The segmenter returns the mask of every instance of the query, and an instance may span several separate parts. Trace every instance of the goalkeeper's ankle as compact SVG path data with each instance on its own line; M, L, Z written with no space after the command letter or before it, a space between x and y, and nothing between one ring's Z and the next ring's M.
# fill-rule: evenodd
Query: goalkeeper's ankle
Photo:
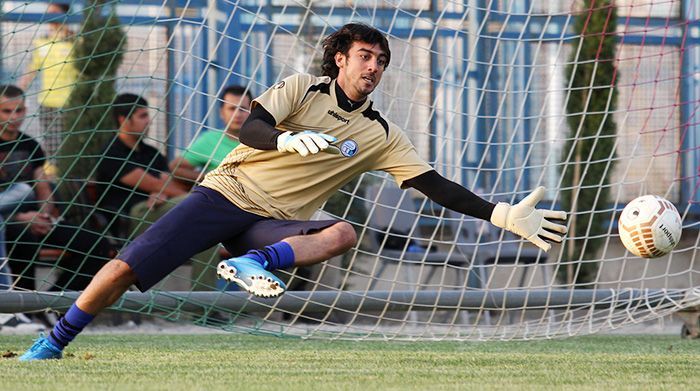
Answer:
M295 256L292 248L287 242L278 242L272 245L267 246L259 250L251 250L241 257L251 259L259 263L266 270L271 271L279 269L285 269L294 266Z
M83 311L74 303L69 309L64 316L60 318L47 338L51 344L62 350L66 346L94 319L94 315L89 314Z

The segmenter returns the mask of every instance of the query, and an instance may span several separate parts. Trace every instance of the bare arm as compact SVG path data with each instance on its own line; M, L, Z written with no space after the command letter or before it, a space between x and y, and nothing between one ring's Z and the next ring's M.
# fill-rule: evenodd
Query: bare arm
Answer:
M32 82L36 76L37 75L37 71L30 71L21 77L19 82L19 86L22 90L26 92Z
M33 173L33 177L36 181L34 185L34 191L36 198L41 204L40 210L34 210L15 214L13 220L29 224L29 228L32 233L38 236L44 236L51 230L52 224L52 217L57 217L59 213L52 203L52 191L49 180L46 176L42 167L37 167Z
M169 163L169 168L172 173L173 177L180 180L192 182L198 182L200 178L203 174L203 172L198 170L190 163L182 157L178 157Z
M120 178L120 182L126 185L137 189L145 193L159 193L167 197L174 197L187 193L184 189L173 181L169 180L169 175L163 174L159 177L157 177L148 173L142 168L136 168Z
M42 204L41 211L55 217L59 214L57 209L53 204L52 190L50 180L46 174L43 167L43 166L35 169L33 173L33 177L36 181L34 188L34 193L35 191L37 201Z
M26 73L22 75L18 83L18 87L22 89L26 93L29 87L37 76L39 69L36 67L41 65L38 64L39 61L43 62L45 59L40 53L37 47L38 43L37 41L33 41L31 46L33 51L28 65L25 69Z
M46 175L43 167L39 167L34 170L33 174L33 178L36 180L35 191L37 197L37 201L51 201L51 195L52 191L49 183L49 179Z

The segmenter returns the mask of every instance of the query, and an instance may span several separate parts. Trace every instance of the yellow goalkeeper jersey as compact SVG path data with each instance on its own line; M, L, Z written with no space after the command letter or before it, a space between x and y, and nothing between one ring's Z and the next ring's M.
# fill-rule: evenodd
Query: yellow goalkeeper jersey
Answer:
M207 174L201 185L218 191L243 210L260 215L280 219L308 219L330 195L362 172L374 170L386 171L393 176L399 185L405 181L433 169L419 155L402 130L387 120L384 115L372 107L372 102L368 99L359 107L349 112L342 109L338 104L335 89L335 80L303 74L297 74L287 78L271 88L253 101L253 105L261 105L275 118L278 130L289 131L310 130L331 135L337 138L336 145L341 149L341 154L320 153L304 157L297 154L258 150L242 145L232 151L218 168Z

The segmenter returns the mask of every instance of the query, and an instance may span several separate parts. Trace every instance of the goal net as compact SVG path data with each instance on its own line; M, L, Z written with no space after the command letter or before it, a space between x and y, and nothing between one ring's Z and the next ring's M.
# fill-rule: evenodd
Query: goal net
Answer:
M312 267L280 271L290 290L278 299L256 299L215 279L215 265L228 254L218 246L196 256L147 293L131 291L111 308L231 330L317 338L462 339L525 339L587 334L654 319L700 305L699 226L700 147L698 62L700 58L699 4L677 0L504 1L480 0L337 1L67 0L54 2L3 1L0 17L0 84L23 87L27 110L20 130L38 142L44 155L7 135L12 108L1 117L2 235L0 281L1 311L65 310L99 267L179 199L154 206L148 201L105 207L109 192L117 187L127 200L141 191L99 175L105 145L113 145L116 135L111 106L117 94L132 93L146 98L152 120L145 140L170 162L186 153L196 137L226 129L220 110L226 86L239 85L255 97L285 77L298 72L320 74L323 38L350 20L378 27L389 39L393 59L373 97L374 105L407 134L419 152L439 173L491 201L517 203L539 185L548 188L539 208L567 210L569 232L564 242L547 253L485 222L445 210L415 191L398 189L392 177L371 171L342 187L316 214L352 223L360 243L346 254ZM682 216L684 233L675 250L659 259L642 259L627 252L619 240L616 222L625 203L647 193L671 200ZM36 228L43 190L48 189L59 211L48 234ZM171 172L154 160L148 169L167 176Z

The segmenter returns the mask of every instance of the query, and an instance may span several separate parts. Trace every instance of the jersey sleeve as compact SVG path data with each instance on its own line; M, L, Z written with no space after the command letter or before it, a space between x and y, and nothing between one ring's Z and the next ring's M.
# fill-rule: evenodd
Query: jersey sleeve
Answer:
M375 163L373 170L379 170L384 171L393 176L396 182L400 187L404 188L404 182L434 169L419 156L415 148L405 134L393 124L390 124L389 138L387 142L387 146Z
M253 101L253 107L259 104L263 107L274 117L276 124L280 123L298 108L309 86L315 78L313 76L304 74L296 74L286 78L274 85Z
M39 143L33 139L29 139L29 143L31 150L30 160L33 170L43 166L46 160L45 154Z
M194 167L201 168L205 166L208 162L210 160L210 156L207 155L207 149L211 147L201 135L194 141L190 147L186 149L182 155L183 158ZM209 155L214 151L209 149Z

